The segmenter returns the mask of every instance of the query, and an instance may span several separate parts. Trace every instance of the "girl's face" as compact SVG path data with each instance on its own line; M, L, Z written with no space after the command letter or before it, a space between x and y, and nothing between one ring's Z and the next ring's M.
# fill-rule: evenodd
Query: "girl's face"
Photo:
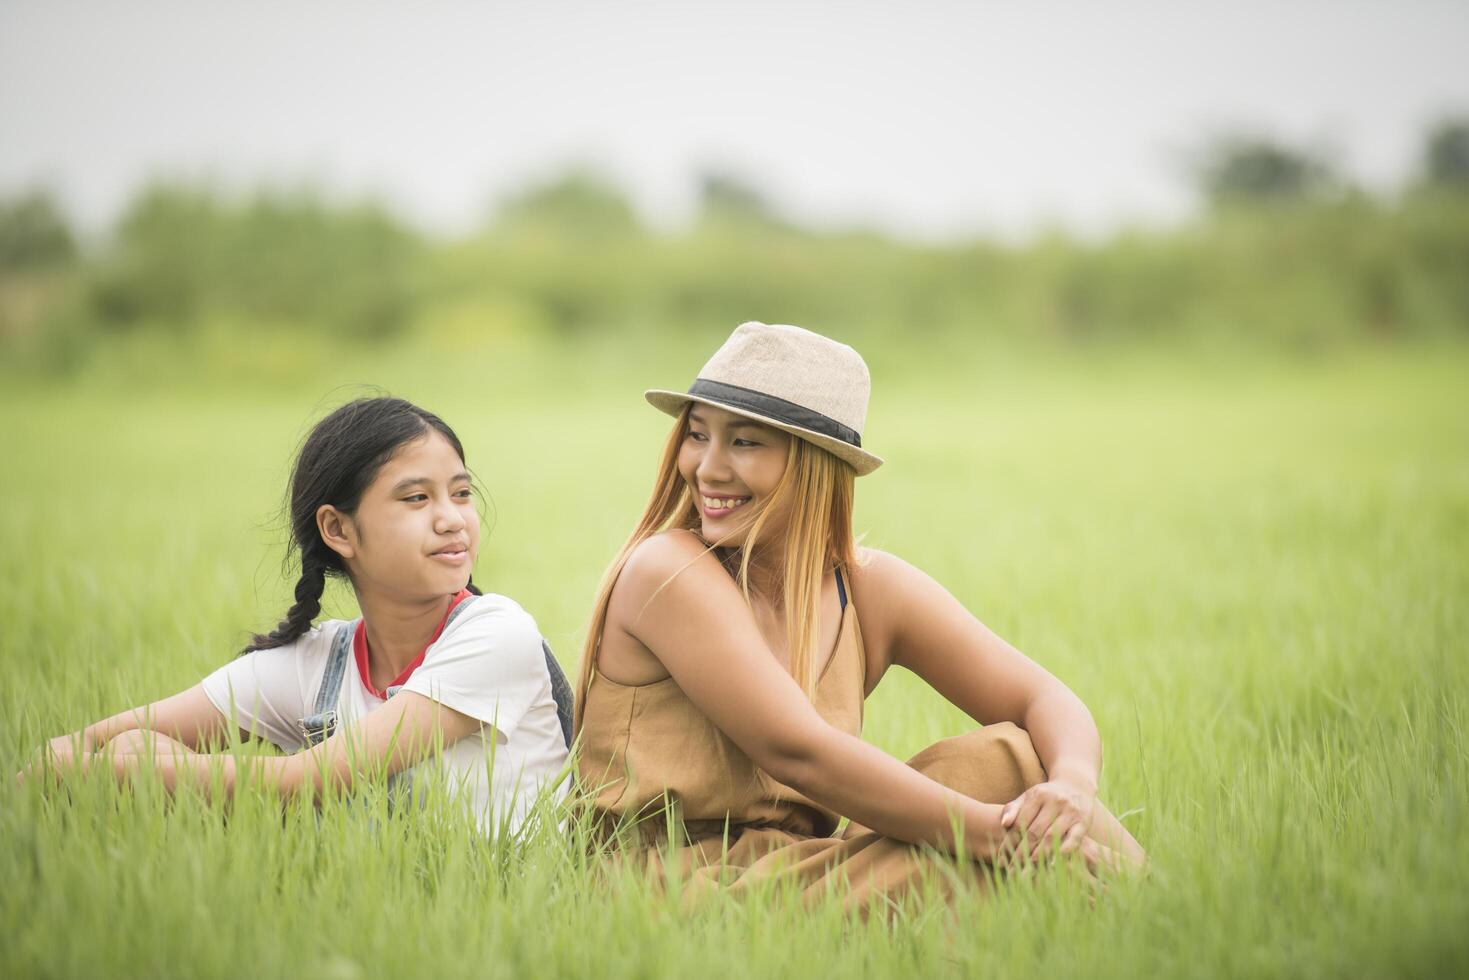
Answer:
M734 547L741 546L756 513L770 497L785 472L792 435L717 407L694 403L688 418L688 428L678 454L678 470L692 492L702 520L702 535L706 540ZM772 528L779 528L778 515L772 515Z
M435 430L403 446L383 465L365 491L354 515L342 517L342 532L350 546L345 556L355 588L390 593L408 601L454 594L468 583L479 547L479 518L466 465L448 441Z

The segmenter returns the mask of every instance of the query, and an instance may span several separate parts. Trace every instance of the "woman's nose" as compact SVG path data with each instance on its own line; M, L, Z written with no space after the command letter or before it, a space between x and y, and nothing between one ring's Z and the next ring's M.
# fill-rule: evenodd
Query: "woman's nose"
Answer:
M715 443L711 443L707 445L696 471L701 482L712 484L722 482L728 478L730 474L727 455L722 447Z

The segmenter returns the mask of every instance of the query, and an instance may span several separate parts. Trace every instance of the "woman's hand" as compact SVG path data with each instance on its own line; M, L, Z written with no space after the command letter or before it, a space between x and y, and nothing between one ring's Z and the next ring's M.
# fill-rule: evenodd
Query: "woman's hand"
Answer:
M1033 860L1055 841L1059 841L1061 854L1071 853L1081 847L1091 826L1096 799L1095 792L1064 780L1054 779L1031 787L1004 807L1001 814L1001 826L1008 832L1018 833L1028 848L1029 855Z

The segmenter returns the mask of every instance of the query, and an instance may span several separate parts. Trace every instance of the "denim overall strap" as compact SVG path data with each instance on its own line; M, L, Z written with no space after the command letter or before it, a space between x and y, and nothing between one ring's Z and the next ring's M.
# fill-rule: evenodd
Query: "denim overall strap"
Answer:
M572 713L574 694L571 686L554 655L547 641L542 639L542 648L549 677L552 694L556 705L558 720L565 745L570 749L572 741Z
M341 687L352 652L353 635L360 624L359 620L338 628L333 640L326 667L314 703L313 713L302 719L297 725L308 746L318 744L332 735L336 728L337 710Z
M472 593L467 596L450 611L445 621L444 629L447 629L450 624L475 600L480 597Z

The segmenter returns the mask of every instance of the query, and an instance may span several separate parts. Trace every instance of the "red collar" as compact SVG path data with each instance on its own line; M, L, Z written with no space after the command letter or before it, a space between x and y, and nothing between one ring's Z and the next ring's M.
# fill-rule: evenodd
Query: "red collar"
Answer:
M364 687L377 698L386 700L387 692L375 688L370 678L367 632L364 625L364 620L359 619L354 629L353 646L354 657L360 678ZM388 686L395 687L404 684L423 660L429 647L439 639L447 623L449 616L459 603L472 594L465 588L454 595L446 612L422 650Z

